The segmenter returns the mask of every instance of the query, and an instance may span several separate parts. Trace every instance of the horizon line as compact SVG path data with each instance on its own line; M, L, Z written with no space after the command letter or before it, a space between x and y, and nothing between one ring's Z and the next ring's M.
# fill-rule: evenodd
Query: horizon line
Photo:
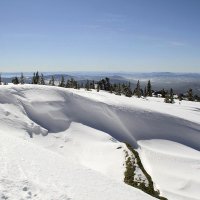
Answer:
M111 71L103 71L105 70L99 71L86 70L82 70L72 71L74 70L66 71L46 71L34 70L32 71L0 71L0 73L1 75L11 73L32 73L36 72L43 73L125 73L123 74L131 73L135 73L139 74L143 73L147 74L154 73L166 73L177 74L175 73L182 74L200 74L200 72L188 71L120 71L116 70L115 72L115 70Z

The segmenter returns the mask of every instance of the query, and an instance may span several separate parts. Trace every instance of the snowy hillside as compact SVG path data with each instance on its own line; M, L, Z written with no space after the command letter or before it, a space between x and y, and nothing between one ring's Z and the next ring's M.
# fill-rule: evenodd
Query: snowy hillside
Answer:
M64 199L85 200L104 200L109 199L121 200L126 199L145 200L156 199L141 191L124 183L124 173L126 169L126 152L130 152L123 142L127 142L138 150L144 167L151 176L157 189L169 200L196 200L200 199L200 149L200 103L192 102L184 102L171 105L163 103L163 99L156 98L140 99L134 97L130 98L102 92L69 89L47 86L20 85L14 86L0 86L0 199L44 199L60 200ZM138 172L142 178L142 172Z

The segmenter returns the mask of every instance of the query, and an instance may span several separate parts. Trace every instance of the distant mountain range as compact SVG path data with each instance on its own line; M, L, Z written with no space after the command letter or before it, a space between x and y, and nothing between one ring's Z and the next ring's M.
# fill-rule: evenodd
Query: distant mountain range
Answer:
M80 82L84 82L87 80L93 80L98 81L103 78L105 77L109 77L112 83L114 83L131 82L131 86L134 88L137 81L140 80L142 88L144 86L148 80L151 80L152 84L154 90L159 90L163 88L167 90L171 88L173 88L175 92L179 93L183 93L185 92L190 88L192 88L195 94L200 94L200 73L183 73L161 72L153 72L149 73L129 72L43 72L44 76L48 81L53 74L56 80L60 80L62 75L64 75L65 79L73 78L78 81ZM6 82L11 82L12 78L13 77L17 76L19 77L21 73L2 73L2 79ZM28 72L23 74L26 78L27 82L30 82L33 74L33 72Z

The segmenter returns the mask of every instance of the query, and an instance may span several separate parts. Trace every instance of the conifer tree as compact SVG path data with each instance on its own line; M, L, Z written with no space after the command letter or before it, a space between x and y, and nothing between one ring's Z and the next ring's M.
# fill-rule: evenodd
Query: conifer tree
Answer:
M111 83L110 85L110 80L107 76L105 79L105 86L104 87L106 91L110 91Z
M70 80L67 80L66 83L65 87L68 88L70 88Z
M174 103L174 99L173 94L174 96L173 91L173 90L171 87L170 92L167 91L165 95L165 99L164 102L167 103Z
M145 85L144 92L144 97L148 96L147 95L147 90Z
M12 80L12 83L15 84L19 84L19 80L18 77L14 77Z
M121 84L119 83L117 88L116 89L116 93L114 94L118 95L121 95Z
M113 93L113 88L111 84L110 87L110 91L108 92Z
M193 92L194 91L190 88L187 93L188 99L190 101L194 101Z
M101 79L98 83L100 88L100 90L105 90L105 83L106 83L105 79Z
M45 85L45 82L43 73L41 73L40 82L41 85Z
M77 81L74 80L73 83L73 87L74 89L78 89L78 85Z
M174 103L174 95L172 87L170 90L170 103Z
M183 94L179 94L178 97L179 101L182 101L183 99Z
M19 79L20 84L24 84L25 83L25 79L23 73L21 73L20 80Z
M97 85L97 92L99 92L100 88L99 82Z
M150 97L152 96L152 92L151 83L149 79L147 86L147 96L151 96Z
M55 81L54 76L52 76L49 82L49 85L54 86L55 86Z
M139 80L138 80L136 88L134 94L135 92L135 94L139 99L141 96L141 91L140 84Z
M163 88L161 92L162 98L165 98L166 93L164 89Z
M123 92L125 96L130 97L132 96L132 93L130 81L129 81L128 85L123 84L122 88L123 86Z
M40 78L38 70L35 74L35 71L32 78L32 84L40 84Z
M164 101L166 103L170 103L170 96L167 90Z
M77 81L76 81L72 78L68 80L67 81L65 85L66 88L73 88L77 89ZM83 86L82 84L81 86ZM80 86L79 85L79 87L80 87Z
M132 97L132 93L131 88L126 86L124 89L124 93L126 97Z
M65 87L65 83L64 76L62 74L61 81L59 84L59 87Z
M74 88L75 86L75 82L73 78L71 78L70 81L70 88Z
M93 79L91 87L93 89L95 89L95 81Z
M39 80L40 78L38 70L35 75L35 84L39 84Z
M85 86L85 88L88 92L90 89L90 85L89 80L87 80Z

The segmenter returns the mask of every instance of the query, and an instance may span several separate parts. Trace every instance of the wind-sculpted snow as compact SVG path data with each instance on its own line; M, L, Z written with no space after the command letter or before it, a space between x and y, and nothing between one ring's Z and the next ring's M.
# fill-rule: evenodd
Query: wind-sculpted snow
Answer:
M92 97L84 97L81 92L74 93L74 90L70 90L53 87L39 87L37 88L29 86L26 90L21 87L15 87L16 93L12 94L11 98L17 100L24 109L27 115L32 121L51 132L60 132L66 130L72 121L78 122L105 132L117 139L121 141L128 142L137 147L137 141L147 139L164 139L174 141L186 145L195 149L200 150L200 124L182 118L182 116L175 116L157 111L160 109L153 111L154 107L165 106L160 104L156 105L156 102L147 109L140 106L134 100L125 97L121 98L121 97L109 94L105 95L105 101L103 102L99 99L93 99ZM106 101L110 98L114 100L108 102ZM169 109L174 109L173 104ZM98 98L98 94L95 90L95 94ZM130 106L130 100L132 100L132 104ZM119 102L115 103L118 99L119 97ZM198 116L200 122L200 115Z
M139 142L141 148L140 153L144 166L150 173L159 187L162 188L163 195L173 200L200 200L200 193L199 189L200 185L200 172L199 174L200 166L200 152L190 148L174 142L163 140L146 140Z
M200 187L199 177L200 155L200 104L195 102L186 102L171 104L163 104L163 99L155 98L139 99L134 97L130 98L107 93L102 91L98 92L94 91L76 90L56 87L27 85L18 86L0 86L0 135L1 147L5 146L0 150L1 156L0 169L4 169L4 174L0 178L1 186L0 191L9 190L9 183L13 188L10 194L11 200L19 188L27 187L33 189L21 194L21 199L25 197L35 199L112 199L133 199L153 199L127 186L117 184L122 181L125 168L124 164L123 151L128 149L119 142L127 142L139 150L143 164L155 183L161 194L171 200L197 200L200 195L198 188ZM91 178L85 191L81 185L82 191L77 191L81 184L86 184L86 182L75 183L79 176L84 180ZM33 158L33 164L22 165L17 159L30 160L28 154ZM13 170L22 177L15 181L9 172ZM49 184L40 185L41 182L49 178L50 182L55 182L54 187ZM95 192L96 187L92 187L94 178L100 179L96 186L100 189ZM58 174L52 175L56 167L56 156L58 156ZM17 144L20 148L15 149L15 139L10 141L9 137L17 137ZM69 170L72 175L71 177L63 176L60 181L57 180ZM46 166L51 173L50 178L45 172ZM24 150L29 153L21 157L20 152ZM49 186L51 191L50 196L45 196ZM111 187L119 188L120 195L115 191ZM77 171L76 181L72 181L73 177ZM37 160L37 152L43 152ZM48 158L49 152L52 162L48 163ZM109 185L109 190L105 189L104 183ZM13 146L8 152L6 145ZM38 170L39 160L43 160L41 165ZM100 195L105 190L105 197ZM12 155L12 151L19 152ZM179 148L181 144L185 148ZM8 172L4 166L8 166ZM78 168L74 172L73 167ZM38 180L34 182L35 176ZM15 169L15 165L20 166ZM13 163L12 159L16 157ZM155 144L155 148L151 147Z

